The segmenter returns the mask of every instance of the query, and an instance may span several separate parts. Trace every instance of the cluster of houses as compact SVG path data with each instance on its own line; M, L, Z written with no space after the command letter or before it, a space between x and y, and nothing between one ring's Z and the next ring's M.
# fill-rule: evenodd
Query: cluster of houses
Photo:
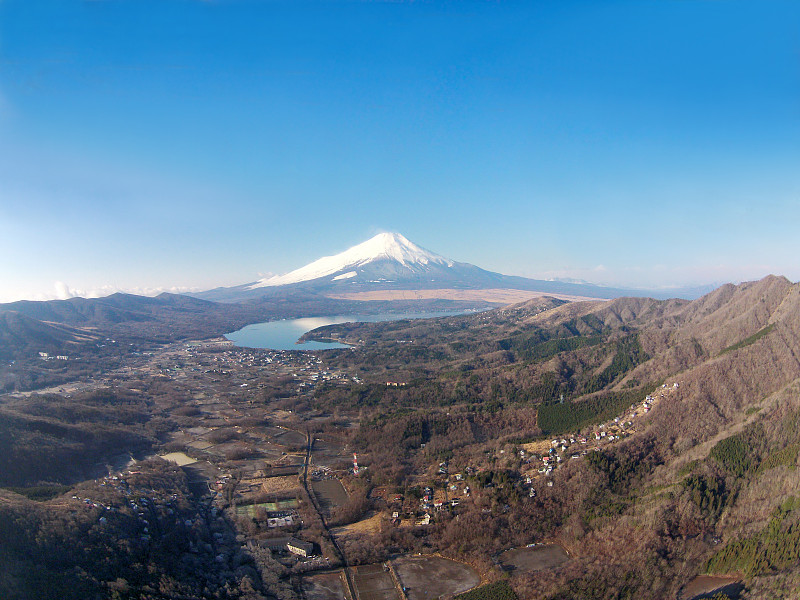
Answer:
M51 356L46 352L39 351L38 353L40 358L43 360L54 360L52 359L67 361L70 357L66 355L56 355L55 357Z
M670 385L664 383L658 391L647 395L642 402L632 405L625 415L599 425L591 434L588 439L584 435L572 434L563 438L553 439L550 443L551 447L548 452L541 456L541 465L538 469L538 474L549 475L568 455L570 459L576 459L586 455L589 451L598 449L602 444L616 441L631 433L635 418L646 414L651 410L655 403L667 393L678 389L680 385L676 382ZM591 447L586 446L591 440L594 442ZM520 451L520 455L524 458L524 451Z
M106 505L100 502L87 497L88 498L84 498L77 495L73 495L72 498L73 499L81 502L90 508L101 508L105 510L112 511L114 510L114 507Z
M155 510L161 508L168 515L176 515L178 495L173 493L169 498L160 499L154 496L142 495L142 490L133 490L126 480L126 475L135 474L139 471L128 471L117 475L109 475L97 481L100 486L114 490L126 498L123 504L127 504L133 514L137 519L141 527L139 537L142 541L148 541L151 536L150 528L152 520L156 514ZM110 505L88 497L82 497L76 494L72 496L72 500L80 502L88 508L96 508L103 509L105 515L122 510ZM107 523L106 516L100 516L97 521L101 524ZM188 528L194 524L190 519L184 523ZM212 515L216 516L217 510L212 508Z
M422 489L422 493L417 508L412 510L416 515L413 520L414 526L422 526L429 525L432 521L432 515L433 511L439 511L451 506L454 507L459 505L459 498L448 498L448 493L444 489L436 491L431 486L427 486ZM373 497L382 499L392 508L391 517L391 523L397 527L404 523L408 526L412 521L409 516L403 517L401 513L404 501L404 495L388 493L387 488L374 488L371 493ZM463 493L470 494L468 485ZM459 488L454 484L451 489L455 491ZM463 477L460 473L458 477L459 481L463 481Z
M356 383L363 383L358 376L350 377L343 373L324 371L322 360L311 354L302 352L273 350L256 350L236 347L230 342L205 343L207 344L196 343L186 344L184 351L193 356L198 364L210 367L202 373L227 377L232 375L247 376L248 381L255 383L257 387L264 387L260 382L251 369L261 367L282 370L299 380L298 391L311 391L319 382ZM162 368L161 374L184 371L185 366L177 364L172 368ZM206 353L201 351L209 348L219 349L224 348L222 352ZM247 387L248 383L240 383L240 387ZM212 379L213 383L220 382L218 378ZM193 372L198 368L192 368Z
M347 383L351 378L341 373L333 373L323 370L319 370L302 373L308 369L301 369L300 373L294 373L294 377L302 379L298 387L301 391L304 388L313 389L319 381L326 382ZM356 383L363 383L357 376L351 379Z
M560 439L555 439L551 441L551 447L547 453L541 457L542 465L539 467L538 472L545 475L549 475L562 461L571 448L576 444L586 445L589 441L584 435ZM585 449L578 451L574 450L570 455L570 459L576 459L587 454L589 450Z

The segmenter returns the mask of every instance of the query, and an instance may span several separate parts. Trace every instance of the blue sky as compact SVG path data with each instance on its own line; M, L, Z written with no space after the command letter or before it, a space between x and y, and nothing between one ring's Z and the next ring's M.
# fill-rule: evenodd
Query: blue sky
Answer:
M776 272L800 280L800 2L692 0L449 2L0 0L0 301L82 293L216 287L252 281L267 272L282 273L360 242L380 231L398 231L429 250L495 271L534 277L576 277L607 284L648 287L746 280Z

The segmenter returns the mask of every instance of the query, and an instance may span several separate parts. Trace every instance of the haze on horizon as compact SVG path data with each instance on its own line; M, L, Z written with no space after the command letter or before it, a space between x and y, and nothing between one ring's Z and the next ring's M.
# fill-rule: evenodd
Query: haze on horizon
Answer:
M788 1L527 2L178 2L44 1L3 0L0 11L0 302L126 291L153 293L240 284L289 271L362 242L380 231L396 231L435 253L497 272L536 278L571 277L607 285L646 288L756 279L772 272L800 280L800 103L800 4Z

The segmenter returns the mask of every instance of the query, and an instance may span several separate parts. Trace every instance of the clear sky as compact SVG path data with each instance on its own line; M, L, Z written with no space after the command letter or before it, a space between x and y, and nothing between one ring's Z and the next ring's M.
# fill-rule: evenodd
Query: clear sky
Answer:
M396 231L434 252L495 271L534 277L577 277L600 283L645 287L746 280L776 272L800 280L800 2L768 0L565 0L410 2L127 0L0 0L0 301L82 293L216 287L253 281L266 272L281 273L359 243L380 231Z

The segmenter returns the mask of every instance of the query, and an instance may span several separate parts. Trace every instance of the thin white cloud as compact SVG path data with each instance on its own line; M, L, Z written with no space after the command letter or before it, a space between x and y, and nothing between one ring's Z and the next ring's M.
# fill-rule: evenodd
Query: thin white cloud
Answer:
M56 299L68 299L73 297L73 293L70 289L68 285L61 281L57 281L54 285L55 291L55 295Z

